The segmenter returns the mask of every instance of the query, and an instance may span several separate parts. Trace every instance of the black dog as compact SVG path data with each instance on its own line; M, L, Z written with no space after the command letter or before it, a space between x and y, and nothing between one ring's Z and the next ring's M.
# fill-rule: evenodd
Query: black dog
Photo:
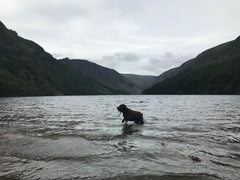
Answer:
M123 118L122 123L125 121L126 122L130 121L134 121L136 124L140 124L143 125L144 123L143 119L143 115L142 113L138 111L134 111L128 108L127 107L125 104L122 104L118 106L117 109L119 111L123 113L124 120Z

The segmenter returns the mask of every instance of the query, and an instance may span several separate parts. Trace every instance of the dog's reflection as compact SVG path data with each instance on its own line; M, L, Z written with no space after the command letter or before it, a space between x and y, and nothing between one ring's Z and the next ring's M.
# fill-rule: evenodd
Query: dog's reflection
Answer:
M137 134L141 131L140 129L141 127L135 124L123 124L122 130L122 134L124 135L128 135Z

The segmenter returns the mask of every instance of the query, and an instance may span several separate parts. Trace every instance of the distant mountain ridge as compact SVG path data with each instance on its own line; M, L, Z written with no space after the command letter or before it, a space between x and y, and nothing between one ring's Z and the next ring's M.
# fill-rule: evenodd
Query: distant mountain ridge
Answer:
M101 66L95 63L91 62L87 60L77 59L73 59L66 58L58 60L67 67L70 67L71 70L76 71L76 73L81 73L84 77L88 77L103 85L103 87L107 87L111 89L112 89L113 92L118 93L122 93L118 90L125 90L125 93L121 92L124 94L139 94L141 91L140 87L129 80L125 78L119 73L116 71L112 69Z
M156 80L157 76L149 75L144 75L128 74L122 74L122 76L130 80L135 84L137 84L140 89L145 89L151 87L155 82L156 84Z
M151 87L143 91L143 94L240 94L240 36L234 40L220 45L207 50L203 52L196 57L184 63L180 66L176 68L171 69L163 73L157 77L158 82Z
M27 96L50 95L76 95L99 94L139 94L141 91L140 87L132 81L124 77L116 71L85 60L72 60L67 58L60 60L55 59L40 46L34 42L18 36L16 32L6 28L4 24L0 20L0 96Z
M110 94L139 94L144 89L143 94L240 94L240 37L232 41L228 42L207 50L203 52L196 57L184 63L180 66L169 70L163 73L159 77L127 74L121 74L112 69L101 66L86 60L65 58L59 60L55 59L52 55L44 51L44 49L33 41L19 37L15 31L9 30L0 20L0 97L11 96L28 96L51 95L87 95Z

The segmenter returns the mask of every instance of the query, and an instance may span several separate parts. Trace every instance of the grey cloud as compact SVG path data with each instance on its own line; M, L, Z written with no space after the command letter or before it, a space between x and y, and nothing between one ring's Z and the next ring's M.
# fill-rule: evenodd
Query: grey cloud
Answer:
M139 60L139 56L137 54L131 53L123 53L119 52L119 53L114 54L114 56L117 60L118 61L134 62L140 61Z
M43 7L38 9L38 13L41 14L42 14L46 17L45 18L50 20L54 23L56 24L60 24L65 23L71 21L80 17L83 17L88 15L86 11L80 7L69 5L67 4L63 6L59 5L56 7Z
M66 21L71 21L75 19L73 18L84 16L85 16L89 13L80 5L82 4L75 1L70 1L67 3L63 1L38 1L24 0L20 2L16 1L15 2L18 7L17 10L14 15L17 15L24 19L30 19L34 18L36 22L37 21L43 21L41 20L51 21L51 23L58 24L64 23ZM40 23L42 22L37 22Z
M140 57L136 54L132 53L118 52L119 53L115 53L111 56L103 56L102 60L105 61L105 60L109 61L124 62L136 62L140 60Z
M145 74L158 75L167 70L171 68L179 66L183 62L190 59L191 56L183 56L180 54L175 54L171 52L166 52L161 54L157 57L151 57L147 55L132 53L120 52L122 53L114 53L113 55L109 56L104 56L96 62L98 63L105 66L114 68L115 69L120 72L126 73Z
M160 56L157 58L152 57L148 57L148 63L143 66L145 67L141 67L147 70L153 74L158 75L169 69L180 66L182 63L192 58L192 56L191 55L187 56L188 55L184 56L180 54L175 54L171 52L168 52L164 53Z
M69 55L69 58L76 58L89 59L97 63L100 63L111 68L117 68L118 71L130 73L134 72L139 74L144 73L158 74L167 69L180 64L207 49L222 43L236 38L239 34L240 25L239 20L239 15L240 1L234 0L198 0L194 1L188 0L174 0L170 1L156 0L94 0L88 1L70 0L66 1L52 0L43 0L39 1L27 0L12 0L10 1L0 1L0 5L1 9L0 13L1 19L10 29L17 31L19 35L36 42L42 46L47 52L55 52L54 56Z
M167 53L164 53L164 57L167 58L172 58L173 57L173 53L169 52L165 52Z
M131 68L134 66L136 67L138 63L139 64L141 59L139 55L134 53L124 52L117 52L112 55L104 56L96 62L104 66L112 68L120 72L127 73L139 73L137 72L141 69L138 68L133 68L135 69Z
M147 64L142 68L144 68L149 71L155 74L157 73L159 74L163 72L165 70L171 67L170 63L171 64L174 63L170 61L172 60L167 59L169 60L163 59L165 58L161 59L151 57L147 58L149 59Z

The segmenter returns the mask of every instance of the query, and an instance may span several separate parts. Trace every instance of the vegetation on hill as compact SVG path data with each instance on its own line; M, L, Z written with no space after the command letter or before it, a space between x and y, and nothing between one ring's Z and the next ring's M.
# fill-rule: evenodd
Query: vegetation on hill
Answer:
M142 89L143 90L147 88L152 86L156 81L156 76L147 75L143 75L127 74L122 74L124 77L131 81L135 84L138 85L139 89Z
M143 94L240 94L240 37L233 41L228 42L203 52L195 58L184 63L179 67L171 69L156 78L153 76L143 76L127 74L122 75L112 69L106 68L85 60L76 59L72 60L67 58L58 60L53 57L35 42L19 37L15 31L9 30L0 21L0 96L26 96L49 95L78 95L101 94L139 94L144 88L151 87L143 91ZM159 82L150 87L157 80Z
M159 76L158 78L160 82L157 83L142 92L144 94L240 94L240 36L236 40L225 43L218 46L205 51L199 55L195 58L188 61L184 63L179 67L168 71Z
M97 94L122 94L139 93L141 90L133 83L127 80L114 70L97 65L88 61L80 60L69 60L71 59L58 60L54 58L48 53L44 51L44 49L34 42L18 36L16 32L9 30L0 21L0 96L26 96L49 95L74 95Z

